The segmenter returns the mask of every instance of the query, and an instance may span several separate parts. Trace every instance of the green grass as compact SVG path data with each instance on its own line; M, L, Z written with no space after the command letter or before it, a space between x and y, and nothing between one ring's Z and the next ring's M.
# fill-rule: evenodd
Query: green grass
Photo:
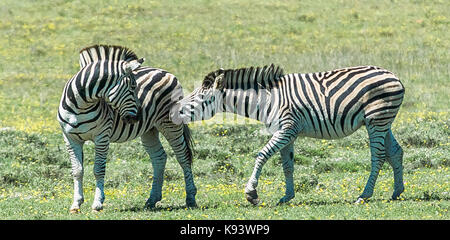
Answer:
M449 13L450 7L445 1L297 1L172 1L158 2L118 0L112 3L97 1L21 1L3 0L0 7L0 48L0 219L449 219L450 192L449 107ZM287 205L275 206L284 191L284 178L278 154L265 165L258 189L262 203L255 208L245 201L244 187L253 169L254 157L270 137L260 133L262 126L251 121L246 124L212 122L191 125L196 146L193 169L198 190L198 209L184 209L184 183L182 173L167 142L163 142L169 156L163 189L163 198L155 211L144 211L143 207L151 188L152 167L149 159L138 140L111 146L108 160L105 191L106 197L104 212L90 213L94 188L92 144L86 146L85 201L81 214L71 216L68 212L72 199L72 183L69 160L55 115L64 83L78 70L78 51L85 46L99 43L125 45L147 60L146 64L168 70L177 76L187 93L199 85L204 75L220 67L229 68L274 63L283 66L286 72L312 72L357 65L377 65L393 71L406 87L405 100L393 128L394 134L404 149L404 178L406 190L399 201L387 201L392 194L393 174L388 164L383 165L372 200L361 205L352 204L365 185L370 167L367 133L363 128L345 139L329 141L313 139L298 139L295 146L295 183L296 197Z
M145 211L143 207L151 188L151 165L145 152L138 141L122 144L113 144L109 157L105 189L106 199L105 210L98 214L89 212L94 190L93 163L93 145L86 145L86 164L85 184L86 202L82 207L82 213L77 215L68 214L72 193L70 169L60 134L40 135L8 130L0 132L2 167L0 198L1 217L8 219L214 219L448 219L450 188L448 183L450 160L447 140L445 145L431 146L414 138L401 142L402 146L417 145L406 148L404 162L406 192L399 201L387 201L392 193L393 176L389 164L384 165L377 183L373 199L362 205L354 205L353 201L361 192L367 180L370 164L364 129L341 141L328 141L301 139L297 141L295 164L295 185L296 197L286 206L275 206L284 191L284 178L278 156L273 157L265 166L260 182L259 193L263 202L257 207L251 206L245 201L243 189L253 166L253 157L268 137L259 135L260 125L239 126L214 124L208 127L193 127L196 144L195 160L193 169L198 189L198 209L186 209L184 205L184 182L181 170L170 151L163 190L163 199L154 211ZM439 139L448 135L448 125L439 119L436 123L423 125L424 130L441 129L441 134L432 137ZM398 139L408 139L402 131L414 127L414 122L398 127ZM246 146L237 143L247 142ZM164 140L164 147L169 148Z

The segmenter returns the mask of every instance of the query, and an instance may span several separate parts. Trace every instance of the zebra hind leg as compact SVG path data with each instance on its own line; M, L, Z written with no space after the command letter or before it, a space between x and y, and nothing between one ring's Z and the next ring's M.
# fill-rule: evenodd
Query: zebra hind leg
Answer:
M294 169L294 160L293 162L294 154L294 141L293 141L288 145L279 151L281 152L280 153L282 161L282 165L285 177L285 196L284 196L280 199L278 204L282 204L287 202L294 198L295 196L293 177Z
M388 130L390 126L384 125L379 126L377 125L367 125L366 127L368 131L370 144L371 160L371 170L370 175L362 194L359 197L355 203L362 203L373 195L374 187L380 170L383 164L386 159L385 142L386 135Z
M402 163L403 155L403 150L394 137L391 130L389 130L386 136L385 142L386 150L386 158L390 165L392 166L394 174L394 191L392 197L393 200L396 200L404 190L403 177L403 167Z
M149 198L145 204L145 209L151 209L155 208L156 203L162 199L162 189L164 177L164 172L166 164L167 155L160 141L159 136L159 132L154 128L148 132L141 137L142 143L152 162L153 174L153 179L151 192Z
M176 158L181 167L183 171L185 183L186 195L186 206L189 208L193 208L197 207L195 198L197 191L197 189L194 183L192 169L192 150L190 147L189 140L185 138L185 131L189 131L186 126L181 125L177 125L171 122L162 125L158 129L168 141L176 156Z

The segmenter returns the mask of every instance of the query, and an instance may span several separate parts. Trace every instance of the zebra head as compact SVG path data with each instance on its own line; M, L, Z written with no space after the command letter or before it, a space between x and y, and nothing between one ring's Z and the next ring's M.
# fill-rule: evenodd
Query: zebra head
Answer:
M130 61L124 61L121 68L120 74L117 80L107 94L105 100L113 109L118 111L122 121L129 124L132 124L138 121L138 116L140 113L140 105L139 100L137 96L136 89L137 85L133 70L137 69L144 61L146 59L143 58Z
M206 75L202 83L202 86L195 89L195 90L172 107L170 115L172 121L177 124L182 122L185 123L192 121L208 120L214 116L218 112L222 112L221 108L223 100L222 98L224 89L224 69L219 69Z

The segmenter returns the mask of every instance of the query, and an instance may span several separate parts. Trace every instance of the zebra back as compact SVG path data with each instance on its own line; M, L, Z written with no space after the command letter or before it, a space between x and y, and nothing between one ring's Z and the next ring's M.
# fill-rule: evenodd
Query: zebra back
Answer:
M215 79L222 74L224 81L222 87L229 89L244 89L255 88L260 87L267 88L271 88L274 82L281 78L284 74L284 70L280 66L276 66L272 63L270 66L258 67L254 67L234 69L226 69L228 70L221 69L211 72L205 76L202 86L207 88L211 86Z
M112 45L94 45L85 48L81 50L79 55L80 57L79 61L80 69L84 68L87 65L93 62L105 60L106 61L119 61L121 60L126 61L137 60L138 58L136 54L128 48L120 46Z

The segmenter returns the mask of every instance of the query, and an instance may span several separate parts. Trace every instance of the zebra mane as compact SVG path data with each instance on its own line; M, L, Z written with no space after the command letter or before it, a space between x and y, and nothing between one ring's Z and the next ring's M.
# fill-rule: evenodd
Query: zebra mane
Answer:
M221 69L211 72L207 75L205 77L202 85L206 87L210 86L214 81L215 78L221 74L224 74L225 84L224 88L229 88L228 84L232 84L236 88L242 88L245 86L240 86L239 87L240 83L244 83L247 87L252 88L256 84L263 88L270 88L271 84L272 83L277 80L284 75L284 70L280 66L276 66L272 63L270 66L258 67L254 67L234 69ZM247 81L246 83L243 82Z
M104 60L118 61L120 60L129 61L138 59L137 55L132 51L125 47L113 45L94 45L82 49L80 52L80 57L79 61L80 67L81 69L92 62Z

